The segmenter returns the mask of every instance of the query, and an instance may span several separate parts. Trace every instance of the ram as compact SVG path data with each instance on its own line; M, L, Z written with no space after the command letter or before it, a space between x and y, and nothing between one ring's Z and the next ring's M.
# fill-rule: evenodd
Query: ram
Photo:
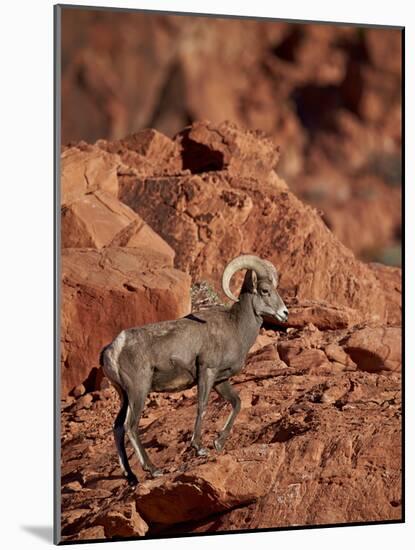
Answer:
M114 424L113 433L121 467L130 485L135 486L138 481L129 464L125 446L125 431L144 470L149 472L153 477L163 474L151 462L139 438L138 425L149 391L160 392L179 391L197 385L198 394L197 413L191 444L200 457L208 454L201 441L202 422L211 388L232 405L232 410L214 444L217 451L222 450L240 408L240 399L228 379L239 372L244 365L248 351L257 338L264 316L272 317L283 323L288 319L288 311L277 291L278 273L270 262L253 255L241 255L229 262L224 270L222 280L223 291L235 303L228 309L220 306L189 315L177 320L161 322L123 330L112 342L101 351L100 361L106 376L116 388L121 400L121 407ZM238 299L234 296L230 289L231 278L238 270L247 270Z

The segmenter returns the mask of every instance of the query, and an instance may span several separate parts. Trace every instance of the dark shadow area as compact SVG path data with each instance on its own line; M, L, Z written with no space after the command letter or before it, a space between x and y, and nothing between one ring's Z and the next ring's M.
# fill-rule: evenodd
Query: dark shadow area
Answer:
M303 126L311 133L317 132L322 129L329 129L334 131L333 120L333 115L339 108L343 106L341 95L339 93L339 87L334 85L321 86L313 84L305 84L307 85L296 87L290 96L294 103L297 114ZM322 105L324 105L324 109L321 109Z
M276 46L272 49L272 53L279 58L285 61L292 63L296 60L296 54L297 50L303 39L304 33L301 26L294 26L294 24L292 29L282 41Z
M368 55L362 34L359 33L353 37L346 40L338 40L335 45L339 50L343 50L347 57L346 69L343 79L337 84L322 85L311 83L299 86L292 91L291 96L295 106L297 114L303 126L311 133L321 130L338 131L336 127L336 115L340 109L346 109L361 119L361 108L365 87L362 71L369 63Z
M184 318L195 321L200 323L204 324L208 321L202 319L198 317L193 313L190 313L190 314L184 317Z
M188 169L191 173L195 174L205 172L222 170L225 168L224 159L224 155L219 151L210 149L207 145L195 142L189 138L190 129L187 129L180 133L181 137L183 168L184 170Z
M374 373L378 373L384 369L384 365L382 359L377 355L368 350L358 348L346 347L345 350L358 367L358 369L364 371Z
M286 333L290 325L288 324L281 324L277 321L271 320L267 320L265 317L264 320L261 326L261 328L265 329L266 330L272 330L276 332L282 332Z
M71 482L78 481L82 486L83 482L83 478L81 473L79 472L71 472L67 474L62 476L61 480L61 484L64 485Z
M100 384L103 378L103 373L101 369L102 368L93 367L90 372L90 373L87 378L83 381L83 385L85 386L86 392L89 392L94 391L95 388L100 387Z

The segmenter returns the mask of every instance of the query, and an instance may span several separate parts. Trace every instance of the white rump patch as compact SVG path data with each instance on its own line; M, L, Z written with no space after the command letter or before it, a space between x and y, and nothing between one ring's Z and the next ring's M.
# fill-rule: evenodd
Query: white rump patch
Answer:
M120 383L119 372L119 366L118 359L122 349L124 346L126 338L125 331L122 331L115 339L112 343L107 350L106 356L104 359L104 371L107 377L115 382Z

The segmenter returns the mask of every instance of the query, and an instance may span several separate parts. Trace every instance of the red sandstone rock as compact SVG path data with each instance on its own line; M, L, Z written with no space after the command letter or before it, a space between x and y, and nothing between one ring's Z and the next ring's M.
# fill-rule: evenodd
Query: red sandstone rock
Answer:
M263 332L259 334L253 346L251 347L249 351L250 353L254 353L269 345L275 338L275 334L272 334L272 330L267 332Z
M297 369L301 372L308 372L319 375L321 372L325 371L334 373L346 370L356 370L356 364L338 343L339 337L336 338L335 334L321 332L313 325L309 325L300 333L300 337L288 339L277 343L277 347L279 356L289 367Z
M354 369L357 365L351 359L349 355L347 355L343 348L339 345L334 343L329 343L324 349L325 354L330 361L338 363Z
M73 247L84 248L99 248L112 246L141 247L148 247L174 259L174 252L168 244L157 234L133 211L114 197L101 191L97 191L86 195L62 209L61 230L61 244L63 248Z
M242 253L254 253L273 262L281 273L281 288L284 297L294 296L301 300L325 301L331 306L355 309L362 320L382 321L386 315L385 299L379 281L368 267L354 258L353 254L340 243L327 228L315 210L303 204L274 178L231 176L228 169L215 172L160 178L120 178L120 198L150 224L176 251L176 265L191 274L194 280L206 280L218 289L223 267L230 258ZM209 150L212 131L202 126L203 131L198 138ZM246 133L246 143L253 147L253 134ZM257 150L262 148L262 137L256 135ZM260 162L260 172L263 176L265 163ZM238 132L238 141L243 143L243 133ZM248 168L254 174L255 164ZM272 162L267 167L271 176Z
M104 507L104 510L99 514L95 520L96 524L101 526L104 528L105 538L120 537L125 537L144 536L148 530L148 526L136 510L136 505L132 502L123 504L119 503L116 507Z
M272 148L260 135L233 129L224 145L212 126L201 125L190 147L201 146L201 165L218 152L228 160L214 172L195 174L180 172L170 176L153 176L171 157L169 151L163 159L161 144L172 145L154 133L138 136L112 154L84 144L63 153L78 156L85 172L66 167L66 206L79 216L79 200L90 204L106 190L101 187L107 161L111 173L109 193L119 190L120 197L145 219L177 253L177 266L193 274L194 281L206 280L218 289L222 268L230 256L252 251L275 262L281 274L280 290L291 311L286 333L262 333L242 372L232 380L241 398L242 408L222 455L217 455L211 443L227 417L229 406L212 394L204 421L203 438L210 450L209 458L196 457L188 448L196 411L196 388L173 394L150 394L141 423L142 439L152 460L167 473L157 480L147 480L133 454L130 463L142 482L135 492L126 486L118 464L111 429L120 405L113 387L101 391L98 351L125 327L180 316L189 312L190 278L173 268L171 255L145 248L119 248L125 241L102 239L103 231L96 232L97 242L111 242L109 249L65 249L62 254L62 395L82 383L89 393L77 399L62 401L62 533L64 541L180 533L401 519L400 330L400 270L361 263L332 234L313 208L304 206L273 171ZM90 171L89 154L95 159L91 178L81 175ZM153 144L162 161L158 166L152 151ZM144 176L137 175L142 155ZM113 206L121 218L126 209ZM257 165L252 150L259 150ZM187 142L179 139L183 151ZM242 178L237 170L247 170Z
M353 309L343 306L339 308L323 302L314 302L306 300L302 300L300 304L298 300L287 301L286 304L289 309L289 317L286 325L290 327L303 327L310 323L323 330L331 330L343 328L356 324L360 318L359 312Z
M99 141L103 147L118 150L127 163L142 175L178 174L181 160L172 152L168 159L164 155L172 145L153 130L145 130L152 145L148 151L140 145L137 149L120 138L137 131L142 143L142 129L151 126L171 137L194 120L210 120L218 127L225 119L251 129L264 131L281 146L279 172L292 186L294 178L306 181L312 195L316 184L308 178L311 172L318 181L325 176L321 160L329 164L338 176L352 182L360 178L359 170L369 165L368 174L388 183L388 175L378 173L372 159L388 156L399 161L401 145L401 68L402 32L398 29L355 29L350 27L272 22L135 14L85 12L66 10L63 20L63 65L62 94L63 106L62 141L85 139L93 143L97 138L120 140L111 144ZM340 240L362 258L377 261L378 253L372 246L384 246L383 239L392 239L391 225L396 226L396 213L400 210L397 190L392 188L389 199L383 191L369 202L365 196L357 196L343 209L335 199L314 197L311 203L327 212L327 219ZM222 162L221 156L228 147L217 134L216 149L206 156L206 146L192 140L194 149L216 166ZM151 151L154 145L164 162L154 164ZM242 169L241 175L250 169L234 159L230 164ZM401 181L400 166L394 182L399 186ZM187 157L186 162L197 166L201 162ZM375 221L381 217L384 221L376 226ZM339 192L345 190L340 181ZM384 212L392 217L385 220Z
M140 175L153 176L158 175L179 173L182 169L182 160L178 143L174 142L166 136L153 129L147 129L131 135L118 141L111 142L103 140L96 141L96 145L102 149L109 152L118 154L124 163L136 173Z
M86 390L83 384L81 384L76 387L76 389L75 387L72 393L75 398L78 398L85 394Z
M289 181L291 190L305 202L318 208L326 224L344 245L351 249L355 254L361 257L373 257L386 247L396 242L396 236L401 224L401 191L399 186L387 184L381 177L374 175L349 175L345 173L341 173L332 166L325 166L319 163L311 173L306 176L302 175L294 180Z
M188 169L193 173L197 173L220 170L226 170L231 175L239 177L254 177L258 178L267 177L276 165L279 157L279 149L278 145L261 133L241 130L236 124L228 122L214 125L208 122L197 122L178 134L175 139L182 147L183 168Z
M401 72L401 60L402 34L396 30L390 32L386 29L372 28L366 30L364 38L366 47L368 52L368 56L373 66L382 71L388 72L400 76Z
M62 255L61 342L62 361L61 382L61 391L63 396L82 382L89 390L98 388L101 376L98 359L100 349L107 344L123 329L151 322L177 318L188 313L190 309L190 277L173 269L171 256L145 248L108 248L100 251L93 249L63 249Z
M357 365L359 369L369 372L390 371L397 371L401 369L401 353L402 349L401 338L401 327L367 327L353 333L349 338L342 342L343 347L348 354Z
M172 524L184 522L198 520L234 507L254 501L266 494L269 487L274 481L275 466L281 463L283 455L273 448L262 445L252 445L248 448L232 452L194 468L191 472L174 476L171 481L163 478L148 483L137 491L137 509L150 523L163 524Z
M64 117L62 123L62 141L85 139L92 141L104 136L110 139L118 139L139 128L143 128L153 119L155 123L162 122L155 117L159 101L168 80L172 75L173 64L181 32L182 17L169 17L153 14L149 18L140 13L103 12L99 13L95 10L84 11L64 9L62 17L62 46L68 54L63 56L62 102ZM72 118L64 115L72 110Z
M382 286L386 298L387 316L387 323L393 325L402 325L402 271L400 268L387 266L377 263L371 263L369 265Z
M74 538L76 540L81 540L85 541L106 539L104 527L100 525L96 525L98 526L91 527L84 529L80 530Z
M86 194L100 190L111 194L117 197L118 191L118 187L117 170L121 162L118 156L109 154L96 147L88 146L87 150L82 150L76 147L72 147L65 150L61 156L61 177L60 181L61 201L61 206L68 206L73 202Z
M78 399L74 408L74 410L76 410L87 409L91 407L93 400L93 396L89 393Z

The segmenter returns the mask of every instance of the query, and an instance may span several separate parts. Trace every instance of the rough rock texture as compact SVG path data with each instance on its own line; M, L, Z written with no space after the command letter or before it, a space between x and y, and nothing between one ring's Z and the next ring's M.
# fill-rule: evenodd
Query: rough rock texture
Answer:
M270 141L257 134L236 129L233 124L227 123L217 128L208 123L196 123L194 142L192 128L184 131L177 137L183 148L182 157L186 157L188 151L193 151L195 160L192 169L197 172L208 165L212 171L186 175L157 177L120 176L120 199L147 221L176 251L176 266L192 275L194 280L208 280L218 288L223 267L229 258L244 252L255 253L274 262L281 272L281 285L284 295L327 302L335 306L345 306L357 310L362 318L378 322L385 319L387 300L376 277L370 268L355 259L352 253L335 238L314 209L301 203L286 187L272 169L279 156ZM234 150L236 167L243 163L245 176L239 175L229 158ZM211 160L219 152L220 158L215 166L211 166ZM260 175L252 177L258 169Z
M68 398L62 402L62 466L63 540L83 540L130 535L190 533L300 525L309 525L399 519L401 515L401 497L400 372L385 369L368 372L363 354L356 356L349 343L359 339L360 351L382 350L377 327L320 331L310 324L302 330L290 329L289 334L266 332L267 342L250 355L245 370L234 378L234 385L242 399L242 408L222 455L213 450L213 438L226 419L228 408L215 393L211 396L204 422L203 438L210 450L208 458L195 457L189 446L196 410L195 390L166 394L150 394L140 425L143 442L152 460L166 472L163 477L152 480L142 471L131 447L127 445L131 463L142 482L132 491L122 478L112 438L112 423L118 410L118 399L113 388L92 392L90 406L77 407L78 400Z
M358 311L345 307L337 307L327 303L321 302L315 302L307 300L300 300L296 299L286 300L286 304L289 309L289 319L286 324L291 327L301 328L310 323L314 324L318 329L327 329L332 330L340 328L344 328L355 325L361 317Z
M118 140L149 126L171 136L193 121L207 119L218 125L227 119L251 129L264 131L281 145L278 174L288 180L291 189L303 200L324 211L325 218L341 241L364 259L400 265L400 257L384 252L400 243L401 150L402 34L399 29L374 29L345 26L197 17L68 9L62 12L62 101L63 105L62 142L82 139L92 142L99 138Z
M87 145L84 147L71 147L64 150L61 156L61 178L60 183L61 203L62 207L68 206L73 202L84 196L87 193L92 193L99 190L112 194L116 197L118 193L118 186L117 169L121 163L118 156L109 154L96 147Z
M209 462L195 466L191 471L175 476L172 480L160 479L152 481L138 488L136 502L137 509L148 522L168 525L196 520L228 510L236 506L254 501L268 492L269 487L275 480L276 466L281 462L283 457L276 454L274 448L261 445L251 445L245 449L232 451L215 459L215 467Z
M128 136L126 138L116 141L97 140L96 145L107 152L118 154L124 163L137 174L152 175L158 175L180 173L183 167L183 163L179 145L161 133L153 129L147 129Z
M384 292L387 297L387 323L393 325L400 325L402 322L402 270L399 268L387 266L377 263L369 264L382 286Z
M400 327L391 327L371 328L367 327L356 332L343 343L346 351L353 360L359 365L361 369L370 372L375 372L379 370L388 370L395 371L401 369L401 352L402 348Z
M175 253L171 247L156 233L132 210L116 198L102 191L95 192L86 194L66 207L62 207L61 226L61 247L66 248L98 248L119 246L132 247L148 247L170 257L173 263Z
M96 389L102 377L98 360L100 349L107 344L124 328L162 320L173 319L187 314L190 310L190 277L173 268L171 256L146 248L122 248L112 247L100 250L75 248L62 250L61 332L61 391L63 396L83 382L88 389Z
M183 161L183 168L188 169L193 173L198 173L225 169L232 176L266 178L274 167L276 167L279 157L279 146L260 132L243 131L235 124L227 122L215 125L206 121L200 121L185 129L176 136L175 142L180 144Z
M160 320L176 318L189 312L190 302L190 278L173 268L174 251L142 218L118 199L120 174L141 174L139 166L154 169L152 173L157 174L157 166L162 165L163 169L173 167L172 154L179 147L166 137L156 132L144 132L124 140L121 148L115 143L102 142L97 146L82 142L65 148L61 158L61 245L63 250L62 261L62 308L61 330L62 396L75 389L82 382L89 390L98 388L102 377L98 362L99 352L102 346L110 342L122 328ZM122 158L132 163L126 167ZM92 249L106 249L100 252Z

